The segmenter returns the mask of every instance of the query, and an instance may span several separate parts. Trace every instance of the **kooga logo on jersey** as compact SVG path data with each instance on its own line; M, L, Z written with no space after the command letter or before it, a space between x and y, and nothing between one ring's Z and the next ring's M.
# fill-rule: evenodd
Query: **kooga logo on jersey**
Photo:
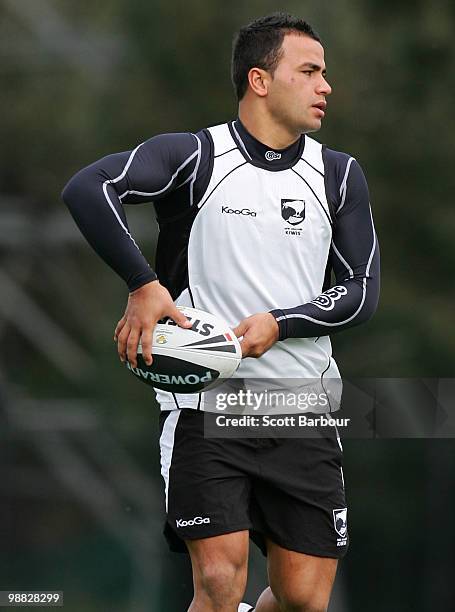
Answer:
M222 206L221 212L223 213L247 216L256 217L257 213L254 211L247 208L239 209L233 209L226 206Z
M177 519L176 522L176 526L178 527L182 527L198 525L205 524L210 524L210 519L211 518L198 516L194 518L187 521L182 519Z

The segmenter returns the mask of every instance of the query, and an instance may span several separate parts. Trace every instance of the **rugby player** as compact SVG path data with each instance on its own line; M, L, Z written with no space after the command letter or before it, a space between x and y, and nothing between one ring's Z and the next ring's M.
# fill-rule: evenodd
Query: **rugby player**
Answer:
M361 167L351 155L331 150L307 135L320 129L331 88L327 80L323 45L310 24L287 14L274 13L241 28L234 41L231 75L239 104L238 118L195 133L169 133L154 136L132 150L106 156L74 175L62 195L84 236L108 264L124 279L130 292L126 309L114 332L120 358L135 366L139 338L146 363L152 363L151 340L155 322L167 315L183 326L188 324L175 305L190 305L224 317L241 339L244 360L237 373L238 378L337 379L339 375L328 335L367 321L376 309L379 290L379 252L369 204L368 188ZM190 552L195 586L190 612L232 612L253 609L241 601L246 587L249 536L267 556L269 584L255 605L256 612L326 611L339 559L345 554L349 542L340 438L335 428L326 428L317 438L219 439L204 436L203 416L217 411L207 393L189 395L157 393L161 408L161 458L167 513L165 533L172 549ZM128 228L124 205L153 201L160 229L154 271L147 263ZM323 413L337 409L328 402Z

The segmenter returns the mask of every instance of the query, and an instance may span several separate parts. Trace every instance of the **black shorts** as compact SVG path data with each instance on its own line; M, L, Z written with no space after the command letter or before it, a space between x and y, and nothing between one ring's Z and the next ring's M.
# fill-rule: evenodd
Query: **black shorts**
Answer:
M347 514L342 467L342 451L336 428L327 426L317 428L315 437L295 438L255 438L217 439L204 437L204 418L214 418L218 415L189 409L162 412L160 416L161 469L165 484L167 518L164 532L172 551L187 552L184 541L204 538L249 529L251 537L266 555L265 537L287 549L312 555L336 558L344 556L348 547Z

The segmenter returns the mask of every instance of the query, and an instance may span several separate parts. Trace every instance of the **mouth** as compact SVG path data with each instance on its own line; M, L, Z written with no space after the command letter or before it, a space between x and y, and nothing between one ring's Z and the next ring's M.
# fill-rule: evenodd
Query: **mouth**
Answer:
M324 101L321 101L317 103L312 105L312 108L316 109L318 113L322 118L323 116L324 118L327 105L328 104Z

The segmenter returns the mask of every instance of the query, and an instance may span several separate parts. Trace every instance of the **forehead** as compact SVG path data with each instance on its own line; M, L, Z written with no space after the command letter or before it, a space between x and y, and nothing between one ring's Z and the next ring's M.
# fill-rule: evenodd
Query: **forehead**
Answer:
M324 58L324 49L320 43L309 36L302 34L291 33L285 35L282 45L282 49L283 53L280 62L289 63L295 65L299 65L305 63L310 63L319 65L325 69Z

